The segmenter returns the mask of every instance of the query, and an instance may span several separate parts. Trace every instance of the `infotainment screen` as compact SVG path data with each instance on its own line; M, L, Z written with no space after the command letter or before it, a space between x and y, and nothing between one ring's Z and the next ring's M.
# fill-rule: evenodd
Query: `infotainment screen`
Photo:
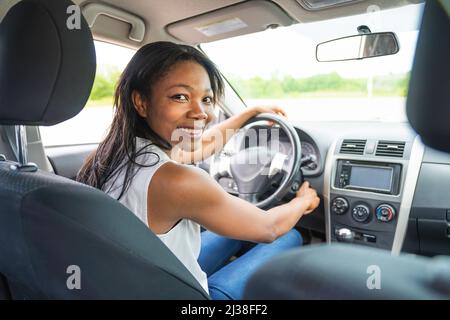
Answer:
M359 188L378 190L387 191L391 191L392 186L393 174L393 169L389 167L384 168L380 167L362 166L356 165L351 167L351 172L350 177L349 186Z

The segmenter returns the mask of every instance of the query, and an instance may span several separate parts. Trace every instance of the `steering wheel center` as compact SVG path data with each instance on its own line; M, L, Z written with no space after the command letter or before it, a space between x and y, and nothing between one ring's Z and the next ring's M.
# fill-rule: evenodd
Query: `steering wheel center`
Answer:
M301 143L297 133L293 126L283 118L274 114L265 113L254 117L242 126L249 130L253 128L255 122L264 121L271 121L278 124L280 129L284 132L288 139L291 146L291 152L289 156L271 148L266 146L256 146L243 149L228 159L228 171L234 180L237 187L238 196L248 201L261 208L266 208L281 202L289 192L293 197L303 181L303 177L301 169ZM261 201L260 196L270 192L272 193ZM221 178L218 176L214 175L217 180ZM275 192L272 188L276 188Z
M232 175L235 179L239 192L243 194L257 194L261 193L264 186L269 181L270 169L273 159L275 158L276 152L266 147L260 146L252 147L242 150L232 157L230 165L230 168Z

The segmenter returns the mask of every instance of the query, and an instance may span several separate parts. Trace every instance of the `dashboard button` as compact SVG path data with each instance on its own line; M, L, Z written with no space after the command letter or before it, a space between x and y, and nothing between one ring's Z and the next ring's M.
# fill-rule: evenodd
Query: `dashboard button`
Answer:
M338 215L342 215L346 213L348 210L349 206L348 202L345 198L339 197L333 200L331 204L331 211L334 213Z
M364 204L359 204L352 209L352 215L355 221L356 220L358 222L363 223L370 219L370 210L368 206Z
M387 204L382 204L377 207L376 212L377 219L382 222L389 222L393 220L396 214L396 212L394 208L391 205Z

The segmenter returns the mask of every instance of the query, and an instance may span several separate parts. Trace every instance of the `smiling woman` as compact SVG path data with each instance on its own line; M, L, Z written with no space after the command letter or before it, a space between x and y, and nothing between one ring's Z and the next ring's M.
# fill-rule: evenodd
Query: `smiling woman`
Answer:
M224 83L215 65L201 52L193 47L167 42L154 42L139 49L121 75L116 91L114 100L115 112L111 127L106 137L86 161L76 177L78 181L102 190L125 205L158 236L214 299L240 299L247 279L258 266L282 251L302 245L302 239L298 231L292 229L300 217L313 211L321 202L316 192L305 182L291 202L272 208L267 212L240 198L234 197L223 190L218 183L202 170L186 165L206 158L220 151L231 136L225 134L225 130L236 130L242 127L247 121L260 113L284 113L279 107L257 107L249 108L204 131L206 125L214 119L213 108L223 97ZM237 253L245 240L271 244L260 244L235 261L225 266L231 256ZM200 234L200 225L208 230ZM222 137L219 144L213 137Z
M179 128L194 127L194 122L203 129L213 118L212 103L217 101L223 94L223 84L220 74L212 63L198 51L192 47L177 45L167 42L159 42L142 47L133 57L120 77L114 97L115 112L111 127L106 137L99 145L96 152L89 157L79 174L79 180L102 190L103 186L121 167L126 160L126 177L119 199L126 190L129 184L129 176L141 150L136 150L136 137L146 139L163 150L168 151L180 140L175 141L174 137L177 132L185 133ZM179 79L183 79L185 83L180 84Z
M212 72L211 68L209 72L216 83L212 85L206 68L196 62L186 61L177 63L171 67L168 73L158 82L151 87L150 100L136 92L133 93L134 104L140 116L147 119L147 124L162 136L165 140L175 144L181 143L180 148L187 151L194 151L199 143L206 125L213 120L213 104L219 98L218 95L222 95L223 90L219 75ZM192 101L194 108L189 111L193 117L187 119L184 117L186 110L192 106ZM180 78L186 79L186 83L177 83ZM168 109L173 111L168 114ZM212 66L206 66L208 69Z

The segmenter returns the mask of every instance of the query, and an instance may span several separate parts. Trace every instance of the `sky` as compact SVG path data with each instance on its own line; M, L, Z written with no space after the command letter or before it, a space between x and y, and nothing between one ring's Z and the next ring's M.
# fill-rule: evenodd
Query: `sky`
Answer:
M281 76L290 75L296 78L302 78L314 75L335 72L344 77L353 78L391 74L401 74L410 71L413 59L423 8L423 4L419 4L378 12L376 7L370 6L367 14L335 19L326 21L298 24L266 31L204 44L201 47L219 67L224 74L248 78L259 76L265 78L269 78L275 75ZM316 45L321 42L345 36L358 34L356 28L361 25L368 25L372 32L395 31L400 43L400 51L396 55L356 61L336 62L317 62L315 58ZM100 70L106 65L114 65L122 70L134 54L133 50L99 42L96 41L97 59Z

